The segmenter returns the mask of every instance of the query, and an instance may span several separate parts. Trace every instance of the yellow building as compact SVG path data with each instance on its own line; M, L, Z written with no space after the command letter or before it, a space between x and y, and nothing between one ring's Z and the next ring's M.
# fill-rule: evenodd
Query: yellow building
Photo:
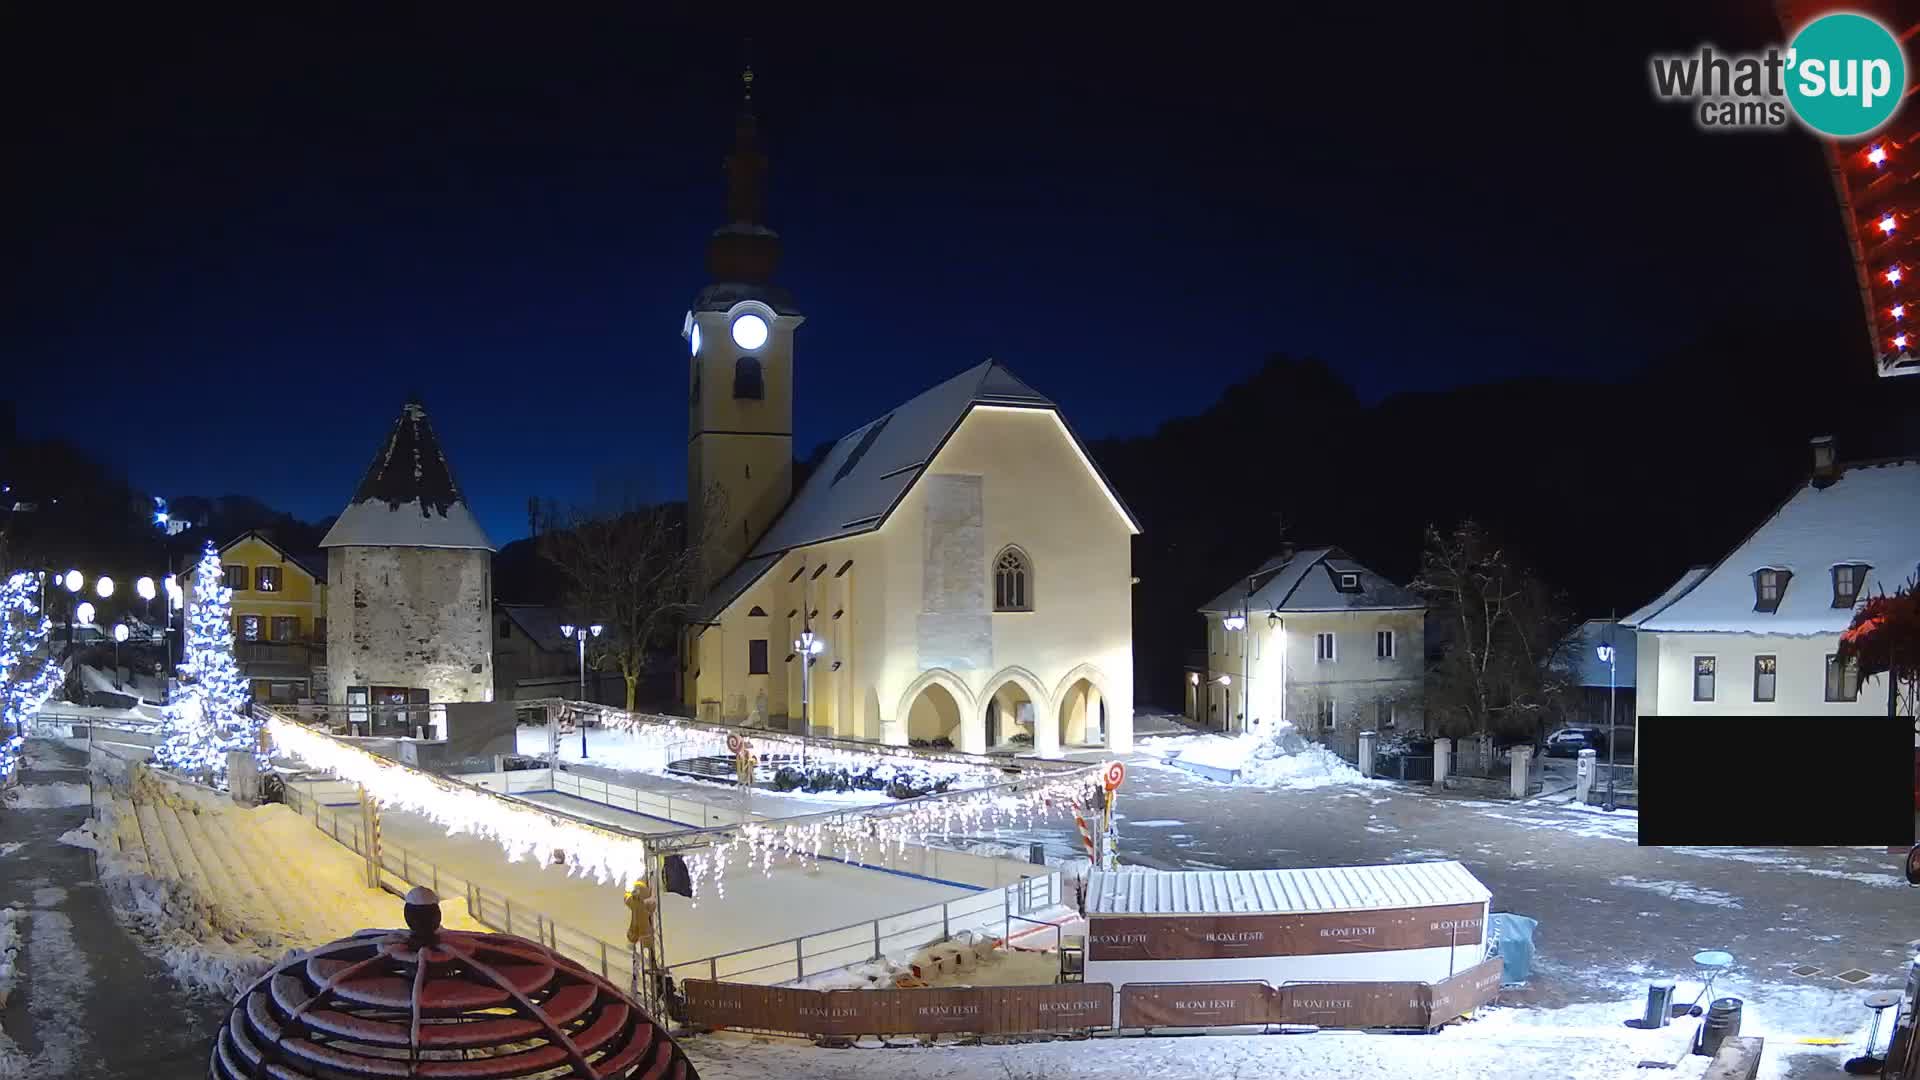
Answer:
M803 318L786 291L771 282L781 249L760 215L761 159L752 114L742 113L728 167L730 223L714 234L707 257L713 283L700 292L683 326L690 350L690 536L706 555L702 596L682 642L682 704L699 717L903 744L947 742L967 752L1030 748L1048 757L1082 746L1128 750L1132 744L1131 539L1140 529L1053 403L993 360L962 372L842 437L797 493L792 489L793 337Z
M326 552L292 554L259 531L248 531L219 548L227 586L232 590L235 653L257 701L287 704L324 699L324 644L326 640ZM194 582L190 566L180 579L191 604Z

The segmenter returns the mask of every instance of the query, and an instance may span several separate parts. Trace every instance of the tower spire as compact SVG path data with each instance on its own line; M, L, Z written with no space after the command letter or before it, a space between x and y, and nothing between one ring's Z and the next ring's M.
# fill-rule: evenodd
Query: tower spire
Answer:
M713 234L708 250L709 269L716 281L759 283L770 279L779 259L779 238L765 223L765 193L768 160L759 146L758 122L753 103L755 74L749 57L741 72L741 95L734 127L734 143L723 164L727 179L725 224Z

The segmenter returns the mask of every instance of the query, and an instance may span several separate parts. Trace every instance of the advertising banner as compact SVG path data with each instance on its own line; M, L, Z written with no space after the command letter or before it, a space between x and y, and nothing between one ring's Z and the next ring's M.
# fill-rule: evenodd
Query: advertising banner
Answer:
M1483 905L1470 903L1426 907L1290 914L1210 915L1094 915L1089 918L1088 959L1096 961L1172 960L1314 955L1418 949L1477 944L1483 937Z

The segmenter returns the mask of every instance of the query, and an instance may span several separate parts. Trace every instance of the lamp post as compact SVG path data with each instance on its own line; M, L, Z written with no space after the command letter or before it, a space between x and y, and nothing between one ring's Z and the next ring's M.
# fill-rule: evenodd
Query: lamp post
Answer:
M75 641L78 595L84 585L84 576L76 569L71 569L59 578L61 584L70 592L67 646L70 654L76 645Z
M803 735L802 756L802 770L807 769L806 752L811 735L810 702L810 670L815 658L824 651L826 642L809 628L805 628L793 645L802 664L803 683L802 702Z
M120 646L128 639L129 631L125 623L121 622L116 624L113 629L113 635L115 643L115 682L116 690L124 689L121 673L121 659Z
M1613 644L1601 644L1597 650L1598 658L1609 667L1608 737L1609 745L1609 763L1608 792L1606 808L1611 813L1615 808L1615 768L1616 762L1614 716L1616 653Z
M1250 635L1247 631L1248 621L1244 612L1240 614L1227 616L1223 621L1223 628L1230 632L1239 632L1241 636L1243 663L1241 701L1241 713L1237 721L1231 710L1231 700L1226 718L1229 730L1234 730L1237 723L1239 732L1244 732L1251 717L1251 710L1247 697L1250 680L1248 676L1248 669L1250 649Z
M578 644L579 668L579 684L580 700L585 701L587 697L585 670L585 654L587 642L590 637L597 638L603 631L603 626L599 624L577 627L570 624L563 624L560 629L563 637L575 640ZM588 744L585 718L583 716L580 724L583 762L588 758Z

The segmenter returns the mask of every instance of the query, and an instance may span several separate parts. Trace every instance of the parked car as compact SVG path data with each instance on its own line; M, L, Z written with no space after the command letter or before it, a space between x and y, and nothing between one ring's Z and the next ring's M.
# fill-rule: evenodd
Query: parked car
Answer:
M1546 751L1548 755L1559 757L1575 757L1580 750L1591 749L1604 754L1607 748L1606 733L1600 729L1591 727L1566 727L1553 732L1546 738Z

